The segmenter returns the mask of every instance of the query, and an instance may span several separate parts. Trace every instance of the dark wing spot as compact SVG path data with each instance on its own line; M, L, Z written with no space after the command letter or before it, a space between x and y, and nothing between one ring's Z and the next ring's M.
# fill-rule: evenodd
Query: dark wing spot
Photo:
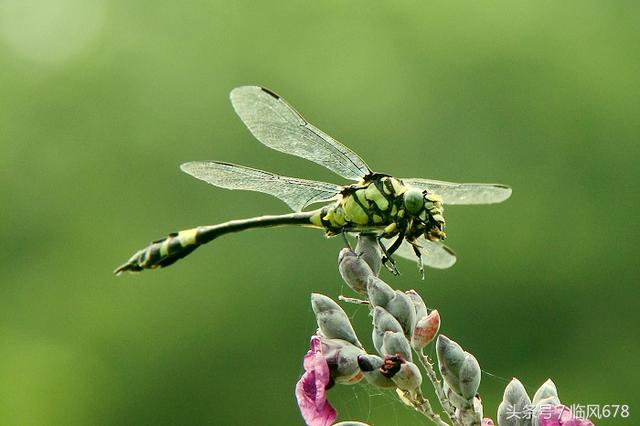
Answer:
M269 89L262 87L261 86L261 90L270 95L276 99L280 100L280 96L278 95L274 92Z

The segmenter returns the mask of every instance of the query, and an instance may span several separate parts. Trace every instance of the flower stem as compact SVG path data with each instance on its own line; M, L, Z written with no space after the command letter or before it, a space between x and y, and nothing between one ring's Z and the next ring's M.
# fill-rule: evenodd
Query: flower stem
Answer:
M415 410L426 417L438 426L449 426L449 424L442 420L440 416L434 412L430 403L428 399L425 398L420 394L414 396L409 392L404 392L404 398L410 401Z
M427 355L426 356L422 350L416 352L417 353L421 363L425 369L428 377L432 384L440 404L450 421L455 425L461 424L457 420L454 408L444 393L441 383L436 374L432 364Z

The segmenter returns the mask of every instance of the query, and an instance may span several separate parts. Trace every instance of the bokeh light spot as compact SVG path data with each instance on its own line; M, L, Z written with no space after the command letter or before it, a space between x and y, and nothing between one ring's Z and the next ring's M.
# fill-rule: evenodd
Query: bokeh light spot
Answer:
M7 0L0 0L0 36L5 44L19 55L35 62L45 65L59 64L69 60L91 42L101 29L105 15L105 0L29 0L25 1Z

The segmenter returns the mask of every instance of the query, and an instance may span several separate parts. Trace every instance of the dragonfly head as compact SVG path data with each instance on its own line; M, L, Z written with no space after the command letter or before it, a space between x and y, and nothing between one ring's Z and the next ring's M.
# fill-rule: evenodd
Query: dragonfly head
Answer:
M421 223L424 230L424 235L427 240L434 241L445 239L446 235L444 231L445 226L445 222L443 214L444 207L442 198L435 194L415 188L409 188L403 195L403 202L405 210L414 217Z
M403 193L403 202L405 210L412 216L420 216L424 210L426 201L425 198L425 194L420 190L416 188L410 188Z

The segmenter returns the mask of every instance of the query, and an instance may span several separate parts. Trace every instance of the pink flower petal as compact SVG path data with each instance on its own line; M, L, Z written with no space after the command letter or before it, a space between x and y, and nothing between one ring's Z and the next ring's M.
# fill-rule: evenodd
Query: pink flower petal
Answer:
M304 364L305 372L296 385L296 396L300 411L307 425L312 426L330 426L336 418L337 414L334 408L330 405L326 399L326 387L330 380L330 373L329 368L321 350L320 337L313 335L309 344L311 348L304 358Z
M538 426L594 426L591 420L574 417L571 411L568 407L561 405L553 407L543 407L538 414Z
M567 421L563 421L562 425L565 426L594 426L593 424L590 420L586 419L576 418L575 417Z

